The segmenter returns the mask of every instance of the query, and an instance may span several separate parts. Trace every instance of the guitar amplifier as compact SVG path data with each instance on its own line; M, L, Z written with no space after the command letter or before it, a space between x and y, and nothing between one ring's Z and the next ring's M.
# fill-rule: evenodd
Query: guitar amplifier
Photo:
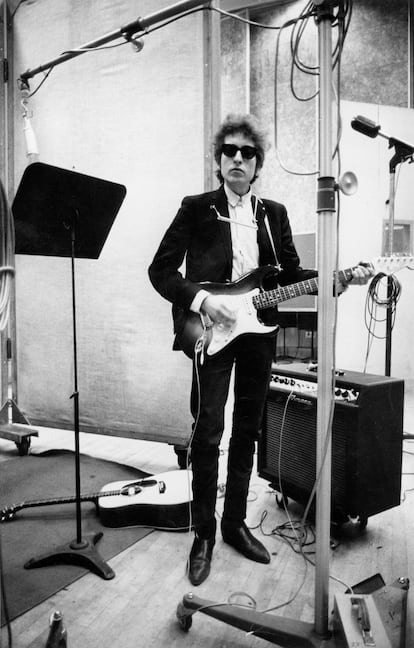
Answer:
M404 380L349 371L338 371L335 382L335 399L332 429L331 521L342 525L350 518L359 518L360 524L365 524L368 517L400 504L402 456ZM285 499L290 498L306 506L316 478L317 375L304 364L278 365L274 363L265 408L262 432L258 446L258 474L271 482L272 487Z

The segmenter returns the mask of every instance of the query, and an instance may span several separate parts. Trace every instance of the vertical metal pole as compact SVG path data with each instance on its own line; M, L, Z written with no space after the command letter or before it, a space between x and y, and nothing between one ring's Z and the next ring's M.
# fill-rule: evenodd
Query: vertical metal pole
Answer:
M393 309L391 300L393 291L393 281L391 276L387 276L387 298L388 302L386 312L386 332L385 341L386 345L385 352L385 375L390 377L391 373L392 334L392 329ZM390 167L389 203L388 237L388 253L390 257L393 255L394 251L395 199L395 167L391 160Z
M75 260L76 248L75 244L76 238L76 226L78 213L74 213L73 217L71 237L71 271L72 293L73 342L73 355L74 365L73 369L74 381L74 391L71 397L74 401L74 429L75 451L75 481L76 503L76 527L77 531L76 540L76 548L81 548L87 546L87 543L83 542L82 537L81 493L80 462L80 431L79 408L78 374L77 351L76 301L75 268Z
M317 473L321 477L317 488L316 523L316 535L317 539L316 552L315 593L315 630L320 636L328 635L330 525L331 503L331 432L329 428L332 391L334 302L333 291L334 254L336 229L335 222L335 185L333 176L332 145L332 36L331 32L333 16L332 10L323 5L319 8L317 17L318 27L319 62L320 77L319 86L319 168L318 191L318 269L319 275L318 288L318 387L317 410Z
M3 30L2 39L3 111L2 136L2 154L1 172L3 185L9 202L13 192L13 179L12 175L13 161L13 138L11 113L13 98L13 91L11 82L13 62L12 57L12 45L11 18L7 0L3 0L2 8ZM10 305L9 309L10 315L9 321L5 330L0 337L1 375L1 404L13 400L17 400L17 385L16 342L16 331L15 278L11 283ZM13 422L12 410L9 406L9 422ZM14 257L11 264L14 265ZM5 233L2 233L3 238Z
M204 89L204 191L211 191L214 187L214 171L215 165L212 150L212 141L214 134L217 131L221 118L221 42L220 16L217 12L212 11L203 13L203 42ZM217 7L220 5L220 0L213 0L211 4Z
M8 181L8 115L8 81L5 77L8 55L8 13L7 4L4 0L2 8L3 29L1 36L1 56L3 68L3 80L1 96L3 105L0 114L2 113L1 134L3 151L0 172L3 185L8 199L9 196ZM8 397L8 371L7 344L7 337L6 333L0 333L0 408ZM2 251L4 255L5 253L3 241L1 241ZM1 232L2 239L5 234Z

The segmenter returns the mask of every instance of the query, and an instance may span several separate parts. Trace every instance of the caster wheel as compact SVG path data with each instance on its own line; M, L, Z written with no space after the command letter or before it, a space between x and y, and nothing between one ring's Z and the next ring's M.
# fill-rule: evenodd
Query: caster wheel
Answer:
M30 442L30 437L25 437L27 438L23 438L20 442L16 442L16 446L18 450L19 456L24 456L28 454L29 449L31 441Z
M364 531L366 528L368 523L368 519L367 517L359 516L359 528L360 532Z
M182 603L179 603L177 610L177 619L180 627L183 631L188 632L192 625L192 615L187 613Z
M352 538L357 536L364 532L367 526L368 522L368 518L365 516L360 516L358 515L354 517L348 516L348 519L341 524L340 529L340 534L344 536Z

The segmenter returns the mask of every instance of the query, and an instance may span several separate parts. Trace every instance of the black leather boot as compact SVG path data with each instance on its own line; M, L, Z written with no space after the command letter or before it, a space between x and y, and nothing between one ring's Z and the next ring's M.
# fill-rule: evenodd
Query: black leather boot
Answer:
M189 558L189 580L195 587L206 580L210 572L212 553L215 542L215 536L205 539L196 535L192 547Z
M244 522L238 523L222 519L221 528L223 540L249 559L261 563L268 564L270 561L270 556L267 550L258 539L254 537Z

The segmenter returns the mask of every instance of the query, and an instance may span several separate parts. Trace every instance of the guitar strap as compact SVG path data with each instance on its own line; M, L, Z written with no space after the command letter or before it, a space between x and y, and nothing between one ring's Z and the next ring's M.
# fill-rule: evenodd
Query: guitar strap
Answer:
M265 213L264 221L268 236L274 256L275 260L275 266L280 270L281 268L276 251L272 235L269 221L268 216L266 209L262 200L256 197L256 200L260 200L263 206Z

